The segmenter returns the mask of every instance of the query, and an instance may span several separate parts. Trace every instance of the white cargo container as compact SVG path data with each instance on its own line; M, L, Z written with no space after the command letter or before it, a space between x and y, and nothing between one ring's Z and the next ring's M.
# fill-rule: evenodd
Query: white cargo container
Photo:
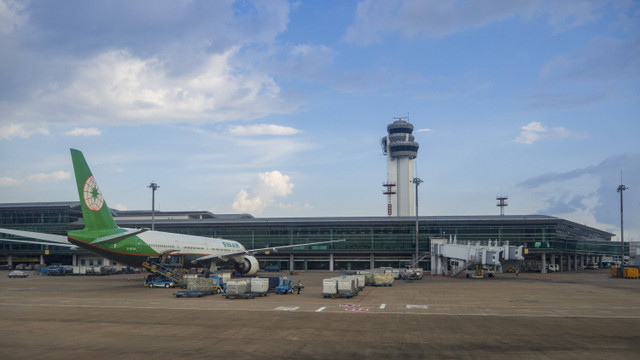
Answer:
M337 283L338 285L338 293L355 294L357 291L357 281L355 278L351 277L352 278L340 278Z
M251 284L249 280L243 279L231 279L226 282L226 295L242 295L251 292Z
M356 288L358 291L364 289L365 285L366 276L364 275L345 275L340 277L346 279L351 279L355 280L355 284Z
M338 294L338 287L337 283L338 279L336 278L329 278L323 280L323 294L326 294L331 295Z
M252 278L250 281L250 290L251 292L256 294L262 296L266 295L269 289L269 279L267 278Z
M360 274L358 275L353 275L355 276L357 280L357 284L358 290L361 290L365 288L366 284L366 275L364 274Z

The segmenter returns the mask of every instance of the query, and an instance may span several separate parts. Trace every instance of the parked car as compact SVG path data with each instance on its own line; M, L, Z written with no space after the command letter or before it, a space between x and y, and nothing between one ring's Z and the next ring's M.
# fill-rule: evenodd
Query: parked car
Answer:
M8 275L9 278L25 278L29 275L26 272L18 270L13 270L15 271L11 271Z

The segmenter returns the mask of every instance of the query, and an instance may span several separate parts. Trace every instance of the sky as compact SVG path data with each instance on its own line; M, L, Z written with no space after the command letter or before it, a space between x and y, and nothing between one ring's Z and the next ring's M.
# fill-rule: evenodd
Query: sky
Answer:
M95 1L73 0L27 1L0 0L0 199L2 203L77 200L69 148L83 151L109 207L125 210L151 209L150 182L157 182L156 209L168 211L208 210L214 213L248 213L260 217L385 216L386 161L379 143L393 117L408 117L420 146L415 175L424 181L419 188L420 216L497 215L496 196L508 195L507 215L541 214L555 216L614 233L620 241L620 181L630 188L624 192L624 240L640 240L640 1L439 0L231 1Z

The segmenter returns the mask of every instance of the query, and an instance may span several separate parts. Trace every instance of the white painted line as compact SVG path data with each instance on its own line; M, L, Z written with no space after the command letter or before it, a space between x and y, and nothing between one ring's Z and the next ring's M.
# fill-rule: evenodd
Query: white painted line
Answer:
M428 309L428 306L426 305L406 305L406 308L409 309Z
M281 307L283 306L275 308L275 310L282 311L295 311L300 308L298 307Z
M326 309L326 307L322 307L318 309L314 312L320 312Z
M381 304L380 307L380 309L385 309L386 305L387 304Z

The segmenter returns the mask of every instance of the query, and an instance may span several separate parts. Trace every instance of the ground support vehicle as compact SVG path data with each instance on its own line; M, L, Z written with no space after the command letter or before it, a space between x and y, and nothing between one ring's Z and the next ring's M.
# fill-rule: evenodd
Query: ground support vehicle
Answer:
M156 287L171 288L175 287L175 284L173 280L158 276L149 275L145 280L145 286L152 288Z
M402 270L400 275L401 279L406 280L421 280L423 277L423 270L421 269L414 269L410 268L408 269L404 269Z
M285 294L292 293L293 291L293 283L292 279L286 278L281 278L280 281L279 285L277 286L275 290L276 294Z
M178 269L173 266L165 265L158 263L153 262L151 263L146 262L141 265L147 269L153 274L160 277L173 281L174 286L182 286L183 280L183 276Z

